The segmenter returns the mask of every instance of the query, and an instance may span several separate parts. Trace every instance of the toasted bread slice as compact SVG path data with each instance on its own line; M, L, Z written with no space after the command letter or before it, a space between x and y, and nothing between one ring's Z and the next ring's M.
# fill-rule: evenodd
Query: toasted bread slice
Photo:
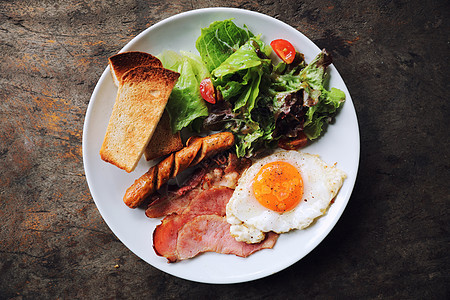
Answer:
M119 82L119 87L117 96L109 122L103 143L100 152L101 158L105 161L109 162L126 171L130 172L134 170L155 130L164 110L171 92L180 74L163 68L147 66L142 66L130 70L124 74Z
M173 134L171 128L170 123L170 119L166 110L164 112L146 149L144 153L146 160L150 160L167 155L168 154L179 150L184 147L180 136L180 132Z
M180 149L183 147L180 135L179 133L173 134L170 127L170 122L168 114L164 113L160 122L156 128L153 136L144 153L147 160L151 160L163 156ZM115 55L109 58L109 63L114 83L118 86L124 74L128 71L139 66L147 66L162 67L162 64L158 58L150 54L137 51L131 51L127 52L123 52Z
M115 85L119 86L121 80L124 74L130 70L136 67L140 66L144 66L163 67L161 61L156 57L148 53L136 51L130 51L128 52L124 52L114 55L109 58L109 64L111 72Z

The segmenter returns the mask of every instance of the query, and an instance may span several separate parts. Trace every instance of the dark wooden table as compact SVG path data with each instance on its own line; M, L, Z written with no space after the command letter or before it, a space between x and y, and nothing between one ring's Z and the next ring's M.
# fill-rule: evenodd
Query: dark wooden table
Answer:
M47 1L14 0L0 2L0 215L2 226L0 233L0 299L7 299L101 299L105 298L218 299L354 298L367 299L448 299L450 295L449 232L450 173L449 156L449 32L450 6L448 1L326 1L194 1L186 2L146 1ZM159 21L178 13L207 6L231 6L257 11L277 18L300 30L320 47L332 51L335 64L350 90L359 120L361 139L361 155L358 179L347 209L329 236L309 255L284 271L256 281L231 285L213 285L190 282L161 272L135 256L114 235L102 219L91 197L84 174L81 145L84 118L91 94L111 55L115 53L140 32Z

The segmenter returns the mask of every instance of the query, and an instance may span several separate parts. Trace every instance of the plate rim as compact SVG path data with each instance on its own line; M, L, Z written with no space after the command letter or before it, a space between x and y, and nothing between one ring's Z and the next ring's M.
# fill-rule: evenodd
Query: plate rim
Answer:
M346 101L345 105L350 106L356 121L356 127L352 129L356 131L357 139L354 146L357 156L355 160L356 164L354 172L355 176L346 179L348 185L347 194L344 196L345 202L337 212L335 217L315 244L305 251L304 255L298 259L293 258L275 270L269 269L257 273L252 276L248 276L244 278L238 277L233 279L221 280L204 280L189 276L183 276L163 269L148 262L124 243L113 228L114 226L103 214L97 202L98 197L93 186L86 156L88 143L87 138L88 126L92 117L93 105L97 96L100 91L100 87L107 76L110 76L109 66L106 67L99 79L90 98L88 106L86 110L83 128L82 144L83 162L84 169L90 193L102 218L113 233L123 245L141 259L153 267L161 271L176 277L191 281L203 283L224 284L228 284L246 282L255 280L275 274L300 261L320 244L328 236L342 216L343 212L347 206L354 188L359 168L360 158L360 136L358 119L355 108L346 84L344 80L335 67L331 66L342 81L345 88L346 95L350 101ZM258 12L240 8L218 7L211 7L209 8L200 8L179 13L159 21L145 29L129 41L119 52L129 51L137 43L150 32L171 22L176 19L204 13L223 12L231 13L236 12L244 14L251 14L263 18L269 18L281 25L289 27L307 39L320 51L320 48L300 31L288 24L271 16Z

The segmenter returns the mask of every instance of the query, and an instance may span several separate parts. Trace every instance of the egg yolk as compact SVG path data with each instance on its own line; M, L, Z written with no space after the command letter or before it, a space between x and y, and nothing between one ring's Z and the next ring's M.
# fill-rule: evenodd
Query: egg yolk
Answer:
M280 161L276 161L264 165L257 174L253 183L253 191L256 198L260 204L267 208L277 212L283 212L288 211L296 207L302 198L303 192L303 180L298 170L292 165L286 162Z

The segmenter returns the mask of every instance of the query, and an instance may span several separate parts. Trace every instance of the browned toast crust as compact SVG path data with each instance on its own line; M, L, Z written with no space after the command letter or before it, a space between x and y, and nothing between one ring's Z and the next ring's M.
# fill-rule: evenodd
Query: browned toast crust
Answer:
M124 52L114 55L109 58L109 64L112 76L117 87L120 83L124 74L130 70L136 67L140 66L144 66L163 67L161 61L156 57L148 53L136 51L127 51L129 52Z
M105 161L109 162L126 171L130 172L134 170L156 128L164 110L173 87L178 79L180 74L163 68L147 66L139 66L128 71L123 75L120 83L116 100L103 143L100 152L101 158Z

